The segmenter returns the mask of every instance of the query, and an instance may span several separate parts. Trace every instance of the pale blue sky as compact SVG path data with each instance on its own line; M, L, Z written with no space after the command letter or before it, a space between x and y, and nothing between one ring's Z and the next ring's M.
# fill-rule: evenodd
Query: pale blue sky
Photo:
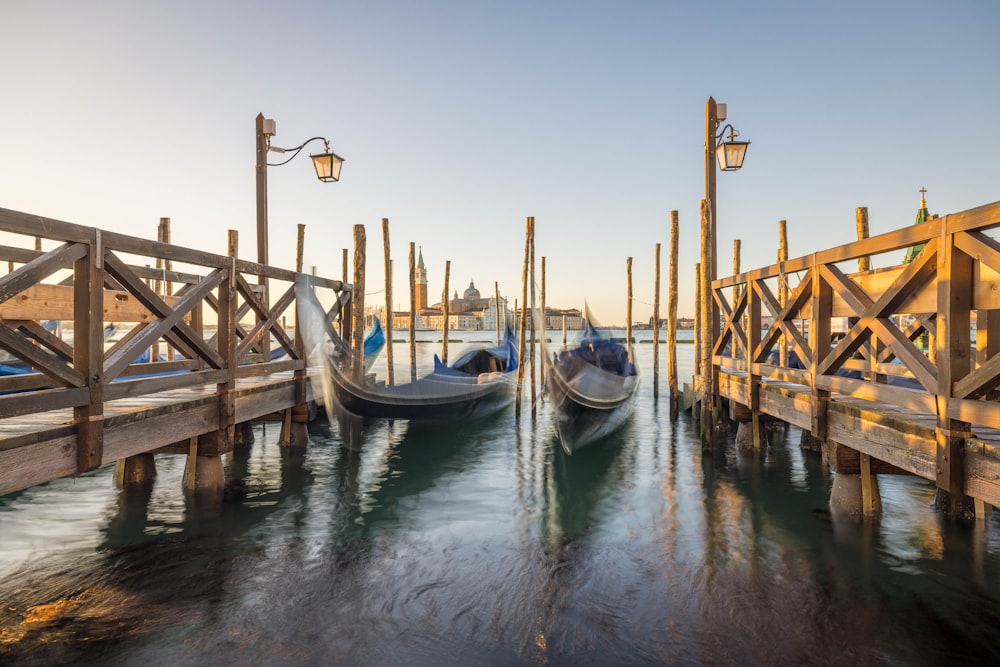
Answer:
M240 230L241 256L254 259L254 119L259 111L277 121L276 145L290 146L323 134L346 160L340 184L319 184L305 155L269 172L271 263L292 266L297 222L307 224L306 263L335 278L354 223L367 225L370 292L382 288L381 217L390 218L398 305L407 307L406 256L410 240L423 247L434 299L441 291L445 261L451 260L451 289L461 292L473 278L480 290L519 298L525 216L536 216L536 255L547 257L549 304L579 308L586 298L604 323L625 322L626 257L634 256L635 320L651 315L654 243L663 243L662 273L666 280L669 210L681 213L680 315L693 314L693 273L698 254L698 205L703 193L704 106L709 94L729 106L729 120L751 144L743 171L718 175L719 273L731 267L732 240L742 239L744 269L775 261L778 219L787 219L791 257L855 239L854 207L868 206L873 235L912 223L923 186L933 214L964 210L1000 199L996 119L1000 106L1000 4L993 0L820 2L142 2L5 0L0 21L0 120L5 133L0 159L0 206L152 238L160 216L171 216L174 242L223 253L227 228Z

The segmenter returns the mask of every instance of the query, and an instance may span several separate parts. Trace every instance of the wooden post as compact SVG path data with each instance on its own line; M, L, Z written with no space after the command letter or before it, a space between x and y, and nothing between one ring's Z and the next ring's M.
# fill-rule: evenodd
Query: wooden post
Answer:
M545 339L547 334L546 299L546 259L543 255L541 259L541 279L540 302L540 338ZM541 388L545 386L545 363L539 364L539 379Z
M444 276L444 285L442 305L443 311L443 335L441 359L442 363L447 364L448 360L448 345L450 310L449 305L449 298L448 294L449 288L450 266L450 260L447 260Z
M564 312L562 316L562 349L566 349L567 345L567 318Z
M236 374L238 366L237 352L238 273L236 266L238 247L238 231L229 229L227 236L227 254L230 259L230 264L226 278L219 287L218 323L217 327L218 350L225 363L226 376L224 381L218 383L216 389L219 400L219 428L218 435L219 451L229 451L235 439L235 408Z
M171 244L170 217L160 217L160 240L164 243ZM163 295L168 296L172 296L174 291L173 282L169 280L164 276L163 288L164 287ZM173 361L175 357L173 347L168 344L166 346L166 357L168 361ZM172 272L172 261L169 259L164 259L163 267L165 272Z
M301 368L294 371L295 386L295 406L285 409L279 439L279 445L292 446L306 446L309 441L307 425L305 421L293 418L297 408L301 411L305 409L307 414L306 397L306 382L307 372L305 368ZM296 273L302 273L304 258L305 232L305 225L300 223L297 227L297 238L295 268ZM304 352L304 345L300 330L298 316L298 307L294 315L295 330L294 341L295 347L299 352ZM296 294L296 300L298 303L299 292L302 287L297 279L294 287Z
M740 273L741 260L741 239L734 239L733 250L733 275L735 276ZM739 287L734 285L732 299L732 307L735 309L739 296Z
M700 295L702 324L701 343L702 402L701 407L701 432L703 446L710 449L714 446L714 375L713 348L715 343L712 326L714 314L712 299L711 253L714 241L711 237L711 230L708 219L710 215L707 200L701 200L700 210L701 218L701 291Z
M670 394L670 418L676 421L679 411L678 378L677 361L677 322L678 300L678 267L679 215L677 210L671 210L668 287L667 345L668 359L668 383Z
M530 380L531 390L531 398L532 416L534 417L536 413L536 327L535 319L536 305L535 262L535 222L533 217L531 222L530 243L530 297L531 301L529 315L530 313L530 328L531 334L529 351L531 374Z
M408 262L409 270L410 313L409 330L410 360L410 371L411 381L416 381L416 343L415 338L417 313L416 312L416 297L415 274L416 269L415 256L415 243L410 241Z
M500 345L501 335L501 310L499 298L499 293L498 282L495 280L495 306L496 328L497 344Z
M943 222L941 226L940 243L937 261L937 333L935 340L938 377L937 398L936 459L936 487L948 493L947 512L956 517L969 508L969 502L965 495L965 439L970 433L970 423L948 417L949 404L954 395L955 384L970 373L972 365L969 335L971 324L971 311L973 291L974 259L955 246L953 234L949 233L948 225Z
M92 229L87 253L74 263L74 336L73 357L74 367L85 379L89 396L87 405L75 407L73 411L73 420L77 430L77 472L85 472L99 467L103 462L104 439L103 386L103 289L105 273L102 233L100 229Z
M777 258L780 265L788 260L787 227L785 220L779 220L778 224L779 228L779 245ZM783 265L779 267L778 288L778 299L780 307L783 309L787 302L789 290L787 281ZM788 343L787 338L783 333L780 338L779 347L779 362L782 367L788 367ZM773 326L778 323L772 323Z
M528 278L528 268L530 256L530 249L533 218L529 216L526 220L526 224L524 258L522 272L522 288L520 322L514 321L518 328L518 342L519 346L515 408L515 416L519 418L521 410L521 399L524 374L524 358L526 325L524 309L527 300ZM517 317L515 304L515 318Z
M652 327L653 335L653 391L654 399L658 398L659 390L659 384L658 380L659 366L660 296L660 258L661 244L656 242L654 253L654 286L653 319Z
M694 368L693 389L696 396L695 401L700 403L700 396L702 391L701 364L702 312L701 314L702 301L701 297L702 289L702 266L699 261L695 267L695 295L694 304L695 308L693 336L694 358Z
M629 358L633 359L632 338L632 305L633 297L632 274L632 257L627 257L626 263L627 281L626 326L626 347Z
M856 207L856 227L858 240L869 239L869 224L868 211L867 207ZM858 258L858 270L862 272L869 271L871 268L870 257L866 255Z
M364 224L355 224L353 228L354 242L354 276L352 298L352 335L353 339L352 350L352 380L357 383L362 383L364 379L363 343L365 326L365 281L366 259L366 234Z
M390 255L389 218L382 218L382 224L384 247L385 283L386 322L384 324L386 343L387 374L386 379L387 386L392 386L394 379L392 333L393 329L392 292L392 267Z
M349 282L349 250L345 247L342 251L342 282L346 283Z
M830 353L832 309L832 287L821 277L821 266L814 252L811 263L810 274L812 291L811 318L809 324L809 341L813 357L810 366L810 382L812 389L812 435L822 443L827 443L827 416L831 392L817 386L818 368Z
M749 279L744 288L746 292L746 307L747 375L749 408L751 413L752 441L754 449L759 449L764 445L764 441L760 416L760 399L761 377L758 371L757 362L757 355L761 340L762 323L761 318L761 301Z

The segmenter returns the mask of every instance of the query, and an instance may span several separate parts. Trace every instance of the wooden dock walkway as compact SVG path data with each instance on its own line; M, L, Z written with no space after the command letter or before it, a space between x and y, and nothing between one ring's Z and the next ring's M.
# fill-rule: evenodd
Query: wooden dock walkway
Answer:
M950 499L951 509L974 508L978 517L1000 503L1000 303L1000 245L989 233L1000 226L999 202L711 282L711 295L721 323L713 340L711 392L729 401L732 415L750 426L755 446L762 445L761 417L770 416L801 427L821 442L831 464L840 473L861 474L866 488L875 474L906 473L929 479ZM880 256L899 261L910 247L918 250L911 262L872 270L857 271L859 260Z
M351 284L301 273L302 229L296 272L237 259L236 232L229 232L228 255L219 255L77 225L0 208L0 231L25 238L25 244L0 247L0 261L7 261L8 273L0 278L0 348L8 354L0 375L0 495L65 475L88 471L104 464L159 452L184 453L221 471L219 456L233 449L237 425L260 419L281 419L284 441L293 444L306 438L307 403L313 398L302 341L295 326L297 302L304 296L326 309L327 325L348 339L351 332ZM121 339L105 344L103 329L108 322L126 325ZM73 337L61 337L44 326L45 321L63 322ZM144 354L154 362L138 362Z

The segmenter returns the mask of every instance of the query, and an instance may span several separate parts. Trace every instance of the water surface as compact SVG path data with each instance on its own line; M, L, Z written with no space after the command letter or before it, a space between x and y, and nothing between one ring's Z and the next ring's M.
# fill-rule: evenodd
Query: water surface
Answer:
M636 344L642 394L634 416L619 433L568 458L555 441L550 406L540 400L532 417L529 387L519 422L512 408L489 419L459 425L418 427L401 421L366 424L359 447L347 447L339 423L316 422L306 452L289 453L277 446L277 426L256 427L256 444L226 459L229 476L241 483L236 497L213 509L186 498L181 489L183 457L157 456L157 482L147 491L120 493L113 488L111 467L0 497L0 664L349 664L353 665L592 664L978 664L1000 658L1000 525L992 518L972 528L951 525L932 510L933 487L916 478L880 477L885 515L880 521L835 521L827 508L832 477L816 456L800 450L798 430L777 431L765 452L741 455L730 440L704 455L689 415L670 423L664 376L658 402L651 393L652 344ZM681 378L691 375L691 345L679 345ZM407 376L407 344L396 344L397 378ZM419 345L422 370L440 345Z

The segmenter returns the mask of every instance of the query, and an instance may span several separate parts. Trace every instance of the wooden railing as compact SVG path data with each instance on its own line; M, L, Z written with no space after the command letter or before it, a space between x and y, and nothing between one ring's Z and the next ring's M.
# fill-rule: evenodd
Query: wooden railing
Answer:
M1000 382L1000 244L987 233L1000 226L1000 206L998 202L712 282L713 303L719 310L721 326L713 347L713 371L745 376L746 392L751 409L758 408L761 384L769 380L800 384L811 391L811 431L820 440L826 439L826 413L831 394L841 394L937 416L937 485L947 491L962 492L962 448L973 427L1000 428L1000 405L991 395ZM907 247L925 245L912 262L858 273L857 259L882 256L900 262ZM789 292L784 304L778 299L783 282Z
M11 355L7 363L30 367L34 373L0 376L0 419L71 408L78 435L78 470L85 471L102 463L103 410L106 402L210 383L217 385L221 438L231 438L234 424L233 393L237 379L294 370L304 384L306 363L301 342L294 338L295 307L300 290L332 292L311 301L333 301L327 319L343 321L350 302L351 286L344 283L220 255L63 222L0 208L0 231L58 244L48 251L0 245L0 260L10 268L0 281L0 348ZM107 322L130 324L131 328L117 341L106 346L103 331ZM62 321L72 330L72 340L66 340L42 326L45 320ZM166 360L136 363L137 359L150 349L170 350ZM139 259L159 261L162 266L184 265L184 271L152 268ZM169 284L172 289L154 289L154 283ZM272 338L279 354L271 355Z

